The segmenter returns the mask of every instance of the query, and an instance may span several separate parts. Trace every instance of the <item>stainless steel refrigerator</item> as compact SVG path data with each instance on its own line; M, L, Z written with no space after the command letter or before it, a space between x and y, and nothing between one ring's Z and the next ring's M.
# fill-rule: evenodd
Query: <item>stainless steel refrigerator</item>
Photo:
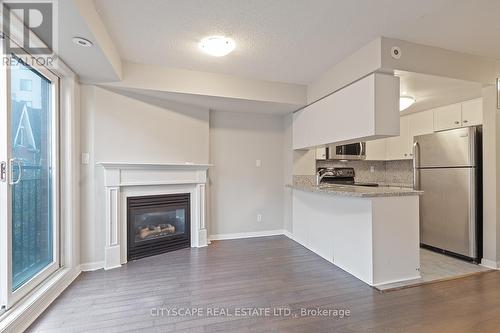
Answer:
M482 188L481 165L481 127L477 126L444 131L426 135L414 137L414 188L425 191L420 200L420 241L422 246L447 253L478 262L482 254L482 203L481 196Z

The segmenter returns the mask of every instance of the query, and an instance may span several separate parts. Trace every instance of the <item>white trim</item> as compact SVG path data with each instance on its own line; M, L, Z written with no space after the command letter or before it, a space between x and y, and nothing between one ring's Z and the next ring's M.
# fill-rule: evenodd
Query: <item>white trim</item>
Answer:
M394 284L399 283L403 283L411 281L416 281L423 282L422 277L419 275L418 275L414 277L404 278L405 279L390 280L383 283L371 285L374 287L378 289L382 288L385 286ZM389 289L385 289L387 290L391 289L390 287Z
M295 241L295 237L294 237L293 233L287 230L284 230L283 234L290 239Z
M500 269L500 261L498 261L496 262L488 259L482 258L481 261L480 265L484 267L485 267L497 270Z
M60 77L59 86L60 93L59 98L60 116L59 120L60 126L59 130L60 142L60 181L59 185L61 193L61 217L60 222L62 239L60 257L61 263L64 267L57 271L7 311L0 316L0 332L21 332L25 330L80 273L80 269L77 265L79 258L79 222L80 218L79 209L79 180L80 176L79 155L79 86L77 82L78 78L64 62L58 58L49 69Z
M101 166L105 168L111 168L128 169L126 168L135 169L142 169L146 168L151 169L151 168L166 169L206 169L215 165L211 164L200 164L185 162L187 163L141 163L119 162L97 162L96 164Z
M285 230L281 229L276 230L260 231L255 232L233 233L222 234L218 234L210 235L209 238L211 241L214 240L222 240L239 239L246 238L263 237L281 235L285 235Z
M7 290L5 302L8 309L26 295L44 280L59 269L60 265L60 212L60 162L62 159L60 153L60 121L60 95L59 84L60 78L47 68L36 64L37 62L29 64L20 64L46 79L50 84L50 99L51 125L50 138L51 158L48 162L51 170L51 192L53 196L52 204L53 220L51 221L53 230L53 262L45 267L29 280L25 282L17 289L13 291L12 260L12 256L7 256ZM8 214L8 241L7 253L11 253L12 249L11 211ZM10 91L10 79L13 67L4 65L7 72L7 86ZM13 153L12 146L13 142L8 142L7 149L7 160L11 159ZM7 185L7 198L10 207L12 199L11 187ZM12 98L9 93L6 101L9 105L6 111L10 113L12 112L11 108ZM11 58L18 57L17 53L8 57ZM33 57L30 55L25 55L25 59ZM6 132L10 135L10 131Z
M104 261L96 261L98 262L93 262L83 263L79 266L81 271L83 272L99 270L104 268Z
M42 284L26 297L24 301L13 306L4 316L0 316L0 332L22 332L28 328L43 311L45 311L52 302L77 278L80 273L80 269L75 269L63 268L56 272L54 276Z
M104 266L106 270L116 268L127 262L127 205L126 201L129 196L158 195L163 194L190 193L191 219L191 247L202 247L207 246L207 233L204 223L206 218L205 213L206 188L208 164L194 164L188 163L182 164L128 163L106 162L108 163L96 163L104 169L104 183L105 203L104 211L106 235L104 253Z

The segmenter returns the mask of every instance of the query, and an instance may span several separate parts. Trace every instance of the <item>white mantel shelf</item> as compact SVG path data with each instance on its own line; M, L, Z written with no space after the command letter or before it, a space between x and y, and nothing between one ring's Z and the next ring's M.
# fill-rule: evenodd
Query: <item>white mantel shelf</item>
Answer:
M100 162L96 164L103 167L104 171L105 213L106 239L104 269L110 269L118 267L127 262L127 198L137 196L185 193L190 194L191 238L191 247L202 247L208 245L206 218L206 196L207 170L214 165L208 164L180 163L142 163L120 162Z
M97 162L96 164L105 168L119 168L123 169L127 168L132 169L142 169L146 168L163 169L205 169L215 166L212 164L207 164L185 163L144 163L122 162Z

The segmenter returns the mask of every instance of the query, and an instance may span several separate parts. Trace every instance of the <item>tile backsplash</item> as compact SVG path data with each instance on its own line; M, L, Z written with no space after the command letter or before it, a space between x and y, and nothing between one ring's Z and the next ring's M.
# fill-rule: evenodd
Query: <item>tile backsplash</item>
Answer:
M355 180L358 182L373 182L381 184L400 186L407 186L411 187L413 182L413 166L411 160L378 161L347 161L345 162L329 160L317 160L317 167L352 167L355 171ZM373 166L373 172L370 170Z

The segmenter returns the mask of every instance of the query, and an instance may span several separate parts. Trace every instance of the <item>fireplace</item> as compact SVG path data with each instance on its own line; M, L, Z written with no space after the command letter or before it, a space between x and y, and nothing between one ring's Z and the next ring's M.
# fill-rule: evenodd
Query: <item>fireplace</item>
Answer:
M127 255L127 260L132 260L184 248L190 247L190 193L184 193L182 194L173 194L129 197L127 199L128 248Z

